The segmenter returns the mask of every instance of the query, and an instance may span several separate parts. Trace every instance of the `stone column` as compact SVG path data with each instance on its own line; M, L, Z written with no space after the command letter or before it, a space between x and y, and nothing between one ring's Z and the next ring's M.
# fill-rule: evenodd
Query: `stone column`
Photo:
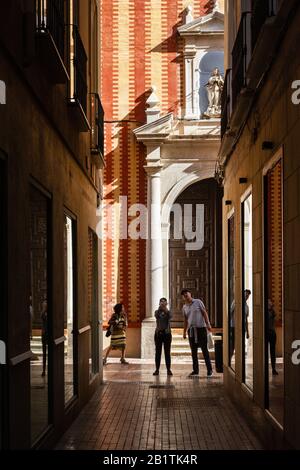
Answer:
M142 358L154 358L154 334L156 323L154 313L158 306L159 298L163 296L163 267L162 250L161 227L161 186L160 175L161 165L147 166L145 168L148 175L148 188L149 192L148 205L148 218L147 263L148 273L146 274L147 284L146 288L147 290L148 308L146 312L146 319L142 322L141 337L141 352Z
M185 68L185 119L193 119L197 118L197 112L195 106L195 85L194 87L195 79L195 69L194 71L195 63L194 65L195 59L196 51L195 47L191 46L186 48L184 52Z

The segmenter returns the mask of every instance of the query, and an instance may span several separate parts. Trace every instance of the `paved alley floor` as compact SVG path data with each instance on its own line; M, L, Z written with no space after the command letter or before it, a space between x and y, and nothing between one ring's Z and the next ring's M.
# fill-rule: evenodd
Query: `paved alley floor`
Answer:
M207 379L204 364L200 364L200 377L188 378L192 364L178 362L172 365L173 376L167 377L164 365L158 378L153 376L154 365L138 360L131 359L129 365L121 365L117 359L110 359L104 370L104 383L90 401L58 444L57 449L71 450L75 449L118 450L244 450L262 449L261 444L250 429L245 420L225 394L221 374L214 373L212 378Z

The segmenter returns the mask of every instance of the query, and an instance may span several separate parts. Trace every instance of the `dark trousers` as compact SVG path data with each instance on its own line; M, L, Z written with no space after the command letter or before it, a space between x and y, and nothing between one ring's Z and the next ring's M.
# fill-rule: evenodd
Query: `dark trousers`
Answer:
M272 369L275 370L276 368L276 341L277 339L275 330L269 330L268 333L268 338L270 350L270 354L271 360Z
M167 370L169 370L171 366L171 347L172 337L171 333L160 332L156 332L154 337L156 350L155 357L155 359L156 369L159 370L161 361L162 345L164 345L164 350L166 366Z
M195 342L194 331L189 330L189 337L189 341L191 349L193 364L193 371L197 374L199 373L198 352L198 348L201 348L208 372L212 372L212 367L207 346L207 331L205 327L203 328L197 328L197 343ZM190 336L190 333L192 333L192 336Z

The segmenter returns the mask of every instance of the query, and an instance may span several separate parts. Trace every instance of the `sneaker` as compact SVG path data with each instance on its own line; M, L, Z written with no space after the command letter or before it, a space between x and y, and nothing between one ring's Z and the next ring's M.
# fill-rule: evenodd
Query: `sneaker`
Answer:
M213 371L211 370L212 371L208 371L207 374L207 378L209 378L213 376Z
M167 371L167 375L172 376L173 374L171 370L169 368Z
M193 371L192 371L189 375L189 377L194 376L200 375L198 374L200 373Z
M106 365L107 363L107 359L105 358L103 358L103 365Z
M155 376L159 375L159 370L156 370L153 372L153 376Z
M123 358L120 359L121 364L129 364L129 362L124 359L126 358L121 359Z

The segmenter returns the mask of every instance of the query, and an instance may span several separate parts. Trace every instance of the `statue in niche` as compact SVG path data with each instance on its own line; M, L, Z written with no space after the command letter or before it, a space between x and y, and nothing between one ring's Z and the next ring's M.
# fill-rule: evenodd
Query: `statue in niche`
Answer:
M210 118L221 118L221 96L224 84L224 80L220 72L219 68L214 68L209 79L207 84L204 86L207 88L208 102L208 108L204 113L204 117L209 119Z

